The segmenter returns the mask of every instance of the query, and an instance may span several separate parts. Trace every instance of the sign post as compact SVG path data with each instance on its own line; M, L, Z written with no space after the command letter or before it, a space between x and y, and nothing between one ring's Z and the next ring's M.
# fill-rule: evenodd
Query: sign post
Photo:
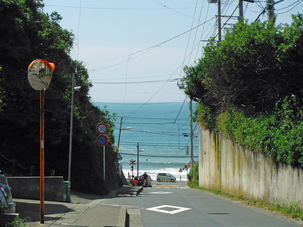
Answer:
M103 180L105 180L105 147L108 142L108 138L103 134L107 133L108 129L108 126L104 123L99 123L96 128L97 132L100 134L97 138L97 143L98 145L103 147Z
M131 170L131 177L133 178L134 177L133 172L133 165L137 165L136 164L135 162L137 161L132 159L130 160Z
M55 65L46 61L42 59L35 59L28 67L28 80L31 87L35 90L40 90L40 223L44 224L44 167L44 91L48 89L52 78L53 70L55 69Z

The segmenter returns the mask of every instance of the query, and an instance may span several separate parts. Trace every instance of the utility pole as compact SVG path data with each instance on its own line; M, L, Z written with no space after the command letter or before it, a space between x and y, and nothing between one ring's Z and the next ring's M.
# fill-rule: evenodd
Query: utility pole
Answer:
M139 143L137 143L137 176L139 176Z
M253 3L256 1L253 0L239 0L239 21L241 17L243 22L244 17L243 8L243 3L244 1L247 2Z
M269 21L273 18L274 14L274 4L275 4L274 0L267 0L267 4L266 8L268 13L268 21Z
M71 168L72 152L72 142L73 126L73 113L74 99L74 95L75 79L75 75L73 72L72 76L72 80L71 95L71 109L70 126L70 132L69 149L69 156L68 173L68 181L71 182Z
M241 17L243 22L244 17L243 8L243 3L244 1L247 2L254 3L254 0L243 0L239 0L239 21Z
M192 116L192 112L193 114L192 109L192 99L190 96L190 131L191 147L191 170L193 170L193 131Z
M243 0L239 0L239 20L243 20Z
M189 103L190 107L189 106L190 110L190 134L191 150L191 168L193 168L193 135L192 118L193 113L192 108L192 99L189 95L190 101L190 105ZM177 83L177 84L180 90L181 89L185 89L185 86L183 82L181 84ZM219 34L219 38L221 42L221 31ZM218 0L218 6L220 1L221 0ZM220 29L217 30L220 31L222 30ZM218 18L220 18L219 16Z
M120 167L121 169L119 162L119 152L120 138L121 134L122 120L123 117L121 117L120 125L119 134L117 147L116 152L117 150L117 162L118 172L119 176L121 176L121 172Z
M218 3L218 41L221 42L221 0L218 0L217 5Z

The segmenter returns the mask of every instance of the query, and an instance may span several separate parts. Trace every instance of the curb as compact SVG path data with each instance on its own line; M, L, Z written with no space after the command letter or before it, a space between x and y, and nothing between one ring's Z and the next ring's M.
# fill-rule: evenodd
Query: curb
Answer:
M119 214L117 224L118 227L124 227L129 226L128 220L127 216L128 218L128 214L126 208L124 208L122 207Z

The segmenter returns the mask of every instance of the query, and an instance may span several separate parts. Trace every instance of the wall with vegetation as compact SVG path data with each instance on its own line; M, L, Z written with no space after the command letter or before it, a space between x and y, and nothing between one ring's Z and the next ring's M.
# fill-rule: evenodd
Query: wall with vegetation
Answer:
M287 204L296 203L302 200L303 196L303 170L288 164L277 161L258 152L254 152L236 143L222 135L211 130L207 130L200 125L199 136L199 164L199 186L215 190L220 190L225 193L251 200L261 200L269 204L276 202L287 205ZM302 208L303 204L299 204Z

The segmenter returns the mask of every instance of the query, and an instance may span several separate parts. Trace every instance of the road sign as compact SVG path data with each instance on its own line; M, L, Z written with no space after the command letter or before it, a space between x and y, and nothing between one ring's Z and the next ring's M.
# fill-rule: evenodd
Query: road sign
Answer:
M122 156L119 152L118 157L119 155L119 160L122 160Z
M104 123L99 123L97 126L97 131L99 134L103 134L107 133L108 130L108 126Z
M108 142L108 140L106 136L104 135L99 135L97 139L97 142L99 146L105 146Z
M130 161L130 165L136 165L135 162L137 161L132 159Z

